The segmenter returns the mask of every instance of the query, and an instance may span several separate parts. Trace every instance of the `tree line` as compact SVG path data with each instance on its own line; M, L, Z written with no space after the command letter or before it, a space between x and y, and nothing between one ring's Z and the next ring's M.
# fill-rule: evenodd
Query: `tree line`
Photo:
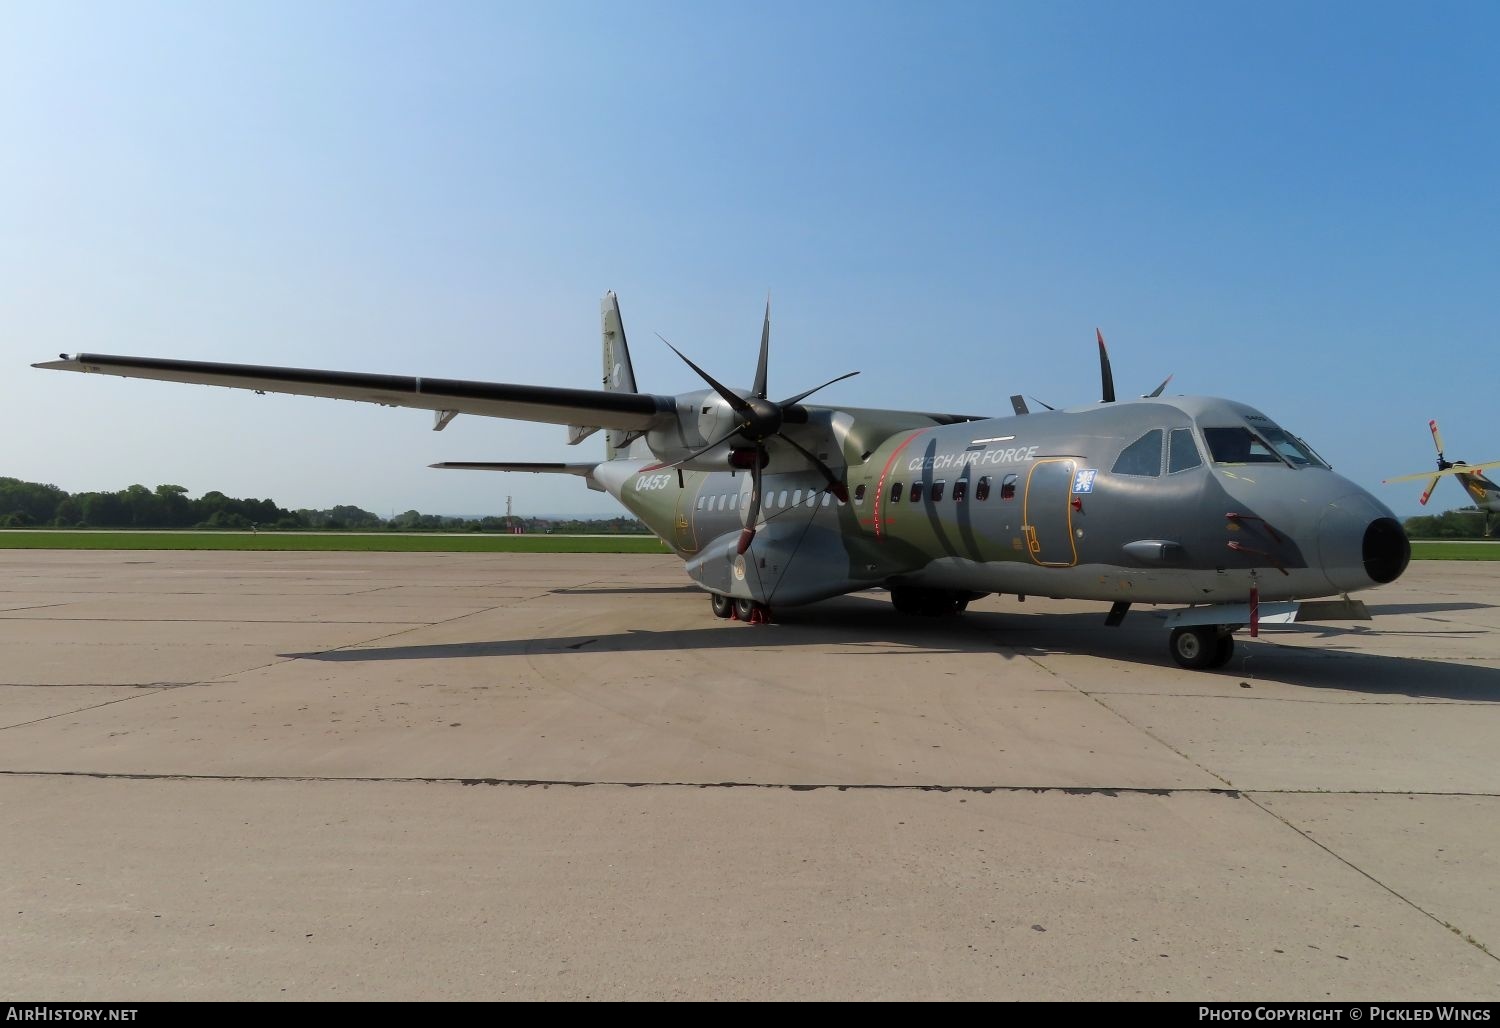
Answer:
M54 486L0 476L0 528L52 527L73 528L277 530L441 531L506 532L581 534L650 534L639 520L622 516L603 519L552 519L494 516L467 518L425 514L412 509L388 519L349 504L322 510L281 508L271 499L238 499L213 490L191 499L182 485L162 484L151 490L137 483L116 492L88 492L73 494Z
M1492 528L1485 511L1461 511L1455 510L1436 515L1417 516L1406 519L1404 525L1409 537L1414 539L1477 538L1490 535Z

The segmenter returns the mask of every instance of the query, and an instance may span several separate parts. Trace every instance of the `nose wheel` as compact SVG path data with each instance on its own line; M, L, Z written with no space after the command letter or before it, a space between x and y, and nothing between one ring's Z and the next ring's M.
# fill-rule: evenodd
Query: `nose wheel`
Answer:
M1225 666L1232 657L1234 649L1232 626L1210 626L1179 627L1172 631L1169 644L1172 657L1179 666L1192 670L1216 669Z

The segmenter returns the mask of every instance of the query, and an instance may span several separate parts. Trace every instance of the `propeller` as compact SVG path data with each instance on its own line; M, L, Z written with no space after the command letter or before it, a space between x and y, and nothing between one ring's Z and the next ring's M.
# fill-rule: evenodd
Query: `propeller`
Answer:
M1116 398L1112 372L1105 342L1100 329L1096 326L1096 334L1099 350L1102 386L1102 402L1108 403L1115 402Z
M769 439L777 437L804 457L825 477L826 489L843 502L848 503L848 485L821 459L782 431L787 410L823 388L858 374L852 371L779 402L769 401L767 382L770 325L770 302L768 297L764 319L758 361L751 396L744 397L724 386L664 338L664 342L721 397L734 413L737 424L724 436L686 458L666 467L674 467L688 462L736 437L743 438L754 445L754 456L748 463L752 483L751 498L736 552L743 555L753 540L761 508L762 472L770 460L766 444ZM731 453L731 461L737 468L746 466Z
M1433 419L1428 423L1437 453L1437 470L1431 473L1425 472L1399 476L1384 480L1383 483L1393 483L1429 479L1428 483L1420 498L1420 504L1426 505L1441 478L1446 475L1461 475L1478 472L1493 467L1500 467L1500 461L1493 461L1475 465L1468 465L1461 461L1453 462L1447 461L1444 454L1444 446L1437 421Z

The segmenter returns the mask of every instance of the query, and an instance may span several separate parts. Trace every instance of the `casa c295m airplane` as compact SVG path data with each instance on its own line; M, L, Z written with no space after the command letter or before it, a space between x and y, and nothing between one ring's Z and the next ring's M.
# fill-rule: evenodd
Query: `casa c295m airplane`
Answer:
M673 396L638 392L616 296L608 292L602 301L603 389L594 390L80 353L34 367L334 398L432 410L439 431L458 413L567 425L571 444L604 431L604 459L571 463L446 463L434 467L575 475L616 498L678 554L720 618L767 621L771 606L793 606L881 586L899 612L937 616L957 614L972 600L992 593L1093 600L1111 604L1105 624L1118 626L1132 604L1171 604L1169 653L1184 668L1219 668L1231 658L1234 631L1260 622L1369 617L1350 593L1396 580L1409 564L1410 543L1389 508L1332 470L1309 446L1254 408L1225 399L1159 395L1118 403L1101 335L1102 403L1033 413L1019 396L1011 397L1014 415L999 417L817 405L803 401L849 374L775 402L768 387L769 303L752 388L730 389L677 351L709 387Z

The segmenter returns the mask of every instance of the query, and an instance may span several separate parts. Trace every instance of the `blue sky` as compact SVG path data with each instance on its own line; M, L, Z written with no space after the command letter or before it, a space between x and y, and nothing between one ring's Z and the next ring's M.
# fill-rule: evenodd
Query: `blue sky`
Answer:
M750 381L765 293L774 298L771 392L793 393L851 369L863 374L818 396L822 402L1005 414L1016 391L1059 405L1097 400L1094 326L1109 339L1121 395L1146 392L1171 371L1173 392L1227 396L1261 407L1402 514L1415 512L1420 485L1380 487L1380 478L1431 466L1427 418L1440 418L1451 459L1498 460L1496 302L1500 295L1500 73L1490 51L1500 31L1500 5L1347 3L613 4L8 3L0 27L0 473L79 490L167 482L311 507L351 502L375 511L496 512L512 494L519 512L617 512L614 502L569 480L428 471L440 459L592 459L598 439L570 449L561 428L462 417L436 434L426 412L33 371L27 365L60 352L107 352L579 386L598 380L598 298L618 291L642 389L676 393L699 384L655 336L658 331L724 381ZM1463 502L1450 482L1436 507Z

